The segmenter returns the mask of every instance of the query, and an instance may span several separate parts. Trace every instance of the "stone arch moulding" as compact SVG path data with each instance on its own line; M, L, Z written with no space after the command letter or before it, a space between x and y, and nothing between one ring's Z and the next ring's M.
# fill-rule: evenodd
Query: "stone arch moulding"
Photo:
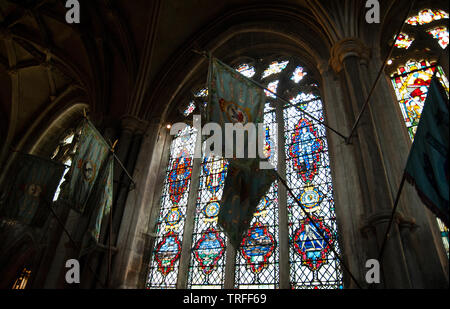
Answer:
M298 55L311 64L311 69L315 69L319 64L328 62L331 44L325 32L309 11L301 11L297 8L278 7L270 12L264 8L246 8L223 15L212 23L201 28L205 30L193 36L181 47L176 52L163 67L159 78L149 87L145 96L147 102L140 114L146 118L157 117L162 117L163 121L167 119L176 103L177 96L184 95L183 91L194 85L191 81L196 80L202 71L206 82L207 59L192 52L192 50L206 50L225 61L230 58L242 55L245 50L253 50L259 46L254 41L252 46L243 46L239 48L228 45L232 40L240 35L253 34L266 35L272 44L263 47L274 52L279 52L285 50L291 54ZM229 55L224 51L232 49Z

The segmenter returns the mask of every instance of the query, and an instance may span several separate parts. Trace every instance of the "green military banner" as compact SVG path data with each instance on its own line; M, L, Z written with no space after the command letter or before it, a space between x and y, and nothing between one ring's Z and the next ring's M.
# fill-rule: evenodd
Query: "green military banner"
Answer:
M88 207L90 214L88 227L83 239L80 256L89 252L95 247L99 240L101 229L111 210L111 206L113 201L113 156L109 155L99 173L98 179L92 191L88 201Z
M81 213L85 210L87 203L99 175L99 172L105 161L107 160L110 148L101 135L90 121L86 119L81 123L81 133L78 146L72 162L71 170L69 172L69 180L62 193L61 199L65 201L74 209Z
M244 234L248 229L253 215L260 200L266 193L277 176L273 169L259 170L259 164L261 159L258 155L250 157L250 146L255 148L258 143L259 134L253 135L253 141L249 132L240 142L231 135L231 140L226 140L226 124L238 125L256 128L257 124L263 123L263 115L266 99L263 89L241 74L213 57L210 62L208 82L209 96L209 101L206 112L206 121L219 124L222 130L223 149L221 149L229 163L228 170L224 186L224 192L220 204L218 219L219 224L230 239L235 248L239 247ZM245 157L239 157L238 152L239 147ZM227 151L227 147L231 147L232 152ZM232 157L228 157L227 153L232 153Z
M0 216L10 220L15 220L27 225L38 227L42 227L48 217L53 197L66 167L62 164L48 159L26 154L18 154L14 165L11 172L13 176L4 195L4 201L0 207Z
M449 119L448 98L437 79L433 78L431 82L416 134L414 140L408 159L405 172L406 179L414 185L422 201L428 207L448 226L449 224L449 167L448 163L449 137Z

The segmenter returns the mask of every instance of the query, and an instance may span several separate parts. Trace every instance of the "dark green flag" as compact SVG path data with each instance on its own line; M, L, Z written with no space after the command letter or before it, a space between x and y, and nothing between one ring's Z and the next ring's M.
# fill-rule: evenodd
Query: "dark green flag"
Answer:
M18 154L15 164L12 168L10 183L6 193L5 202L0 207L0 216L12 220L16 220L24 224L42 228L50 212L51 203L65 168L63 164L43 158L26 154Z
M227 176L225 180L223 195L220 203L221 207L218 216L218 223L226 232L232 244L235 248L239 247L243 239L244 235L247 231L256 208L262 197L266 194L276 177L274 170L259 169L259 162L253 161L252 165L246 167L240 164L235 164L235 160L231 160L228 166Z
M61 199L69 203L71 207L81 213L83 213L95 184L96 184L100 169L103 165L108 156L110 148L101 135L90 121L86 119L81 123L82 129L77 149L73 159L71 169L69 172L69 180L62 193Z
M414 184L419 195L424 204L429 208L448 226L449 224L449 167L448 163L449 137L449 119L448 98L436 78L433 78L430 85L420 120L411 150L409 155L405 172L406 178L410 183Z

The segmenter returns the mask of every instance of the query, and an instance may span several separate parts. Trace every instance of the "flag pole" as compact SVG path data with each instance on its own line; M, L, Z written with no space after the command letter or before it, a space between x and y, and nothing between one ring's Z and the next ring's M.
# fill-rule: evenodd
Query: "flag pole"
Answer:
M353 135L367 106L370 100L378 82L382 74L387 63L393 52L395 44L399 35L400 35L403 28L409 16L411 10L416 0L412 0L405 16L400 27L399 28L393 42L385 59L384 60L370 91L365 102L364 103L357 117L349 135L346 139L346 144L350 144Z
M109 219L109 228L108 247L108 267L106 279L106 287L109 288L110 286L110 277L111 273L112 257L111 245L112 237L112 229L113 219L112 212L113 214L113 209L112 204L110 208ZM117 144L118 140L116 140L112 145L110 151L111 154L114 155L115 147Z
M305 215L307 216L308 220L312 223L314 227L336 256L340 263L347 272L358 288L362 289L362 288L347 266L338 253L335 248L330 241L326 239L325 235L322 232L318 227L315 222L310 215L304 208L304 207L299 201L292 191L292 189L287 185L286 180L284 180L281 176L278 171L275 171L277 176L277 177L280 181L286 188L292 197L300 207Z
M291 107L297 107L293 104L288 100L280 96L269 89L268 89L259 83L245 76L242 76L246 79L258 87L274 95L278 99L287 104ZM345 140L347 140L347 137L325 123L325 121L321 121L307 112L303 110L298 110L308 116L312 119L323 125L330 130ZM212 57L211 53L207 53L206 51L201 52L193 49L191 51L195 53L199 54L210 59L212 59ZM235 71L234 69L229 66L218 59L217 59L222 65L233 71Z
M133 190L136 186L136 184L134 180L119 158L117 156L113 150L112 152L113 156L115 160L119 163L119 165L125 173L130 180L132 184L132 188ZM118 141L117 139L114 143L114 144L111 145L107 142L106 141L102 135L100 134L103 139L108 146L110 151L115 147ZM83 109L83 117L85 120L90 122L88 118L87 117L86 111L87 110ZM95 127L93 124L92 125Z
M385 233L381 248L378 257L378 261L381 262L385 248L385 246L389 237L389 234L395 215L398 205L401 193L406 179L406 175L404 171L396 196L394 203L394 204L389 223Z

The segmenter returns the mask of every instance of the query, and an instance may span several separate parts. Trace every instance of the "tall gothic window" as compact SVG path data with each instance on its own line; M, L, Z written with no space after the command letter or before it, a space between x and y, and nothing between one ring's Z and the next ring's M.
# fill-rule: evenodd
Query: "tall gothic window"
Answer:
M393 57L388 63L396 68L390 75L393 86L403 118L411 140L413 142L422 111L433 74L435 74L446 91L448 96L449 90L449 83L442 69L435 61L427 58L431 50L435 50L436 55L442 54L441 49L447 48L449 40L449 35L447 27L449 14L443 10L423 9L416 14L408 18L405 26L407 33L401 33L395 44L396 49L394 50ZM441 220L437 218L437 222L447 256L449 256L449 243L448 228ZM423 38L419 42L414 38ZM421 50L422 46L427 46L425 50ZM404 53L404 49L408 50L407 54ZM435 45L436 41L440 48Z
M238 248L233 248L218 225L217 220L224 182L227 172L227 160L215 156L205 157L197 161L193 160L193 145L199 136L189 127L175 136L172 142L156 228L156 237L152 251L146 288L170 288L181 287L178 283L184 275L185 288L280 288L280 264L289 264L290 276L284 279L289 281L292 288L342 288L342 272L337 259L328 245L330 241L339 253L331 174L325 128L321 123L324 119L322 103L317 82L309 75L307 70L293 59L277 57L263 60L248 59L235 64L235 69L243 75L260 83L271 91L266 91L267 102L264 111L265 137L265 155L273 156L277 171L286 178L296 197L316 223L309 222L306 216L293 198L278 188L278 182L274 183L259 203L246 235ZM196 104L206 104L207 88L200 87L193 91L193 100L188 100L183 114L188 117L196 110ZM190 192L192 171L198 163L199 175L198 192ZM280 249L288 249L289 254L284 262L280 260ZM288 239L288 248L280 248L280 235ZM273 93L282 94L291 104L282 103ZM186 263L187 274L179 273L181 262ZM280 208L286 209L287 216L285 220L280 219ZM191 225L192 233L186 234L185 227ZM188 251L181 249L187 244L191 247ZM190 206L196 209L189 213ZM195 199L187 197L195 194ZM277 141L282 135L283 141ZM306 115L305 111L315 118Z

